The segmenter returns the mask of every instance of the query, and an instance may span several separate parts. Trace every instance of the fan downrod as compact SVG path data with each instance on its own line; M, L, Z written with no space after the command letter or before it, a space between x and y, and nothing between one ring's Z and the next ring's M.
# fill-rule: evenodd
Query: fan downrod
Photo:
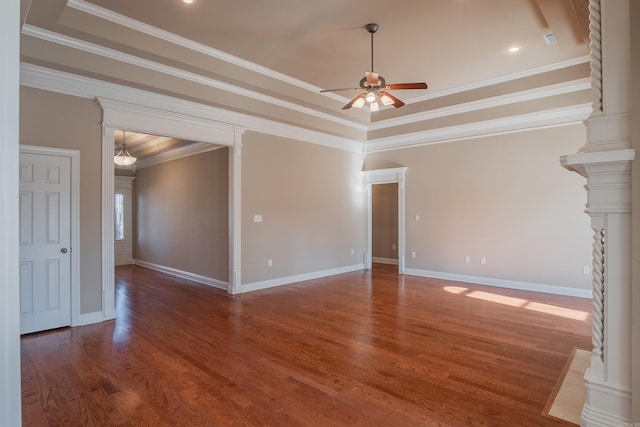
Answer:
M377 31L379 27L378 24L374 23L370 23L366 25L365 28L369 33L373 34Z

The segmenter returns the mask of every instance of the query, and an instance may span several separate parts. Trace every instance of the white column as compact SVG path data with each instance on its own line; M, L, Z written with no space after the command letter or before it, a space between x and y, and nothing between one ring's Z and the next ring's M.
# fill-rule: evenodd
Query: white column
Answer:
M592 114L587 120L587 142L578 154L563 156L560 163L566 168L579 173L587 179L587 203L585 211L590 217L594 235L593 248L593 326L592 330L593 354L590 367L585 374L587 398L582 414L581 425L586 426L612 426L631 425L632 420L631 295L631 167L636 153L631 147L630 102L629 96L630 80L630 53L629 0L590 0L590 26L592 82L594 101Z
M399 173L398 184L398 254L399 264L398 273L403 274L405 273L406 261L406 235L405 237L406 228L405 199L406 201L405 192L405 178L406 168L405 168Z
M113 162L115 141L114 133L116 129L112 126L103 123L102 128L102 202L103 206L102 213L102 278L102 310L103 320L115 319L115 282L114 227L114 160Z
M228 293L233 294L241 293L241 226L242 222L241 209L241 198L242 194L241 187L242 140L242 136L246 129L235 128L234 144L230 147L229 168L229 271L229 280Z
M21 422L20 344L19 337L19 304L18 241L18 204L19 116L19 72L20 2L16 0L0 1L0 233L0 423L1 427L19 426Z
M367 182L368 173L365 173L363 177L363 187L365 192L365 196L367 204L367 251L365 255L364 260L365 269L370 270L372 269L372 236L373 213L372 206L373 199L372 192L372 184Z

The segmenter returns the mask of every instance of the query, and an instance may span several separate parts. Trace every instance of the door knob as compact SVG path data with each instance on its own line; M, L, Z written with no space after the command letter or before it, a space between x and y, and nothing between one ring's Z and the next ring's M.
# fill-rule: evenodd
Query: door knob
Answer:
M61 248L60 252L64 254L66 254L68 251L68 249L66 248Z

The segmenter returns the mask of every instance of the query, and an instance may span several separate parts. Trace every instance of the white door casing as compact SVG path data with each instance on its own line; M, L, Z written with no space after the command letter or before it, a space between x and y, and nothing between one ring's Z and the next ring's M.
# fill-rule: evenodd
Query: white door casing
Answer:
M408 167L398 167L385 169L371 170L364 172L364 185L367 191L368 218L367 233L368 238L366 259L365 260L365 268L371 269L372 265L372 185L379 184L398 183L398 273L403 274L405 270L405 174Z
M20 183L19 202L20 225L19 230L20 257L19 270L21 327L22 334L71 325L71 204L71 160L67 157L22 153L20 157L19 176Z
M161 97L152 97L155 101L145 105L136 104L98 97L97 99L103 111L102 134L102 273L102 320L115 319L114 266L114 250L113 246L114 226L113 214L114 186L114 131L119 130L127 130L156 135L161 135L195 141L210 143L229 147L229 231L229 276L228 293L238 293L241 281L240 267L241 241L240 229L241 219L241 189L240 185L242 136L246 129L211 119L205 115L201 104L181 103ZM140 102L149 102L149 99L141 99Z
M132 184L135 177L116 176L114 180L114 196L122 195L123 207L123 233L120 239L116 230L114 234L114 257L116 266L129 264L133 263L133 243L132 198Z

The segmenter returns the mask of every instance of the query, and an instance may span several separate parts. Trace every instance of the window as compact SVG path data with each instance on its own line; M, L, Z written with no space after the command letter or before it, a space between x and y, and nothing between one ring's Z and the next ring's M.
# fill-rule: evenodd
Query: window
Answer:
M115 240L120 241L124 240L124 194L120 194L116 193L115 196Z

